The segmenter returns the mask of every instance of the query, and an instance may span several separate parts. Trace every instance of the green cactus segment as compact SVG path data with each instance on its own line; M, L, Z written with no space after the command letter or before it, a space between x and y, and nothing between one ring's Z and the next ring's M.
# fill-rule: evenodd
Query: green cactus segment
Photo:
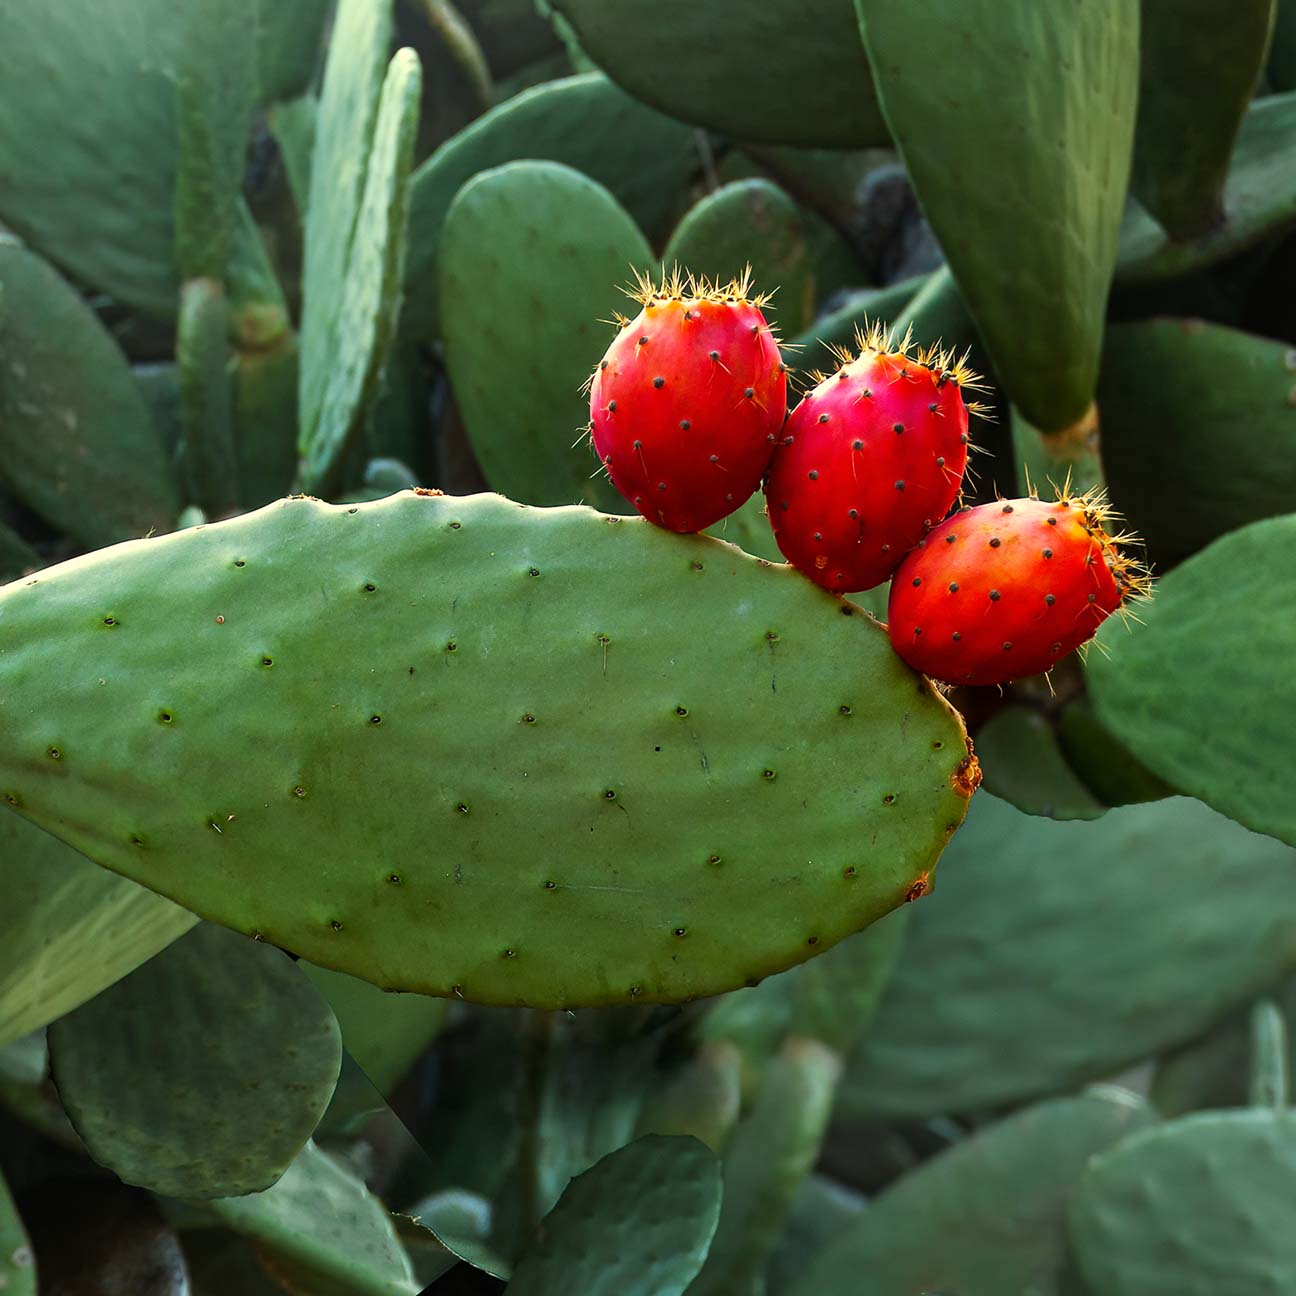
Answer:
M1104 458L1112 501L1146 542L1157 565L1177 563L1228 532L1260 519L1289 512L1296 494L1296 352L1285 344L1202 321L1164 319L1112 327L1106 340L1099 398L1105 430Z
M770 181L758 178L732 182L707 195L686 214L666 246L662 261L723 283L741 275L750 263L756 288L763 293L778 289L764 313L785 333L794 334L810 327L818 299L824 293L816 281L805 218L788 194Z
M37 1277L34 1254L22 1222L4 1179L0 1175L0 1289L8 1296L37 1296Z
M391 29L390 0L342 0L335 19L314 136L304 249L300 384L300 445L305 483L330 486L346 451L362 432L398 307L403 257L405 214L420 78L418 62L412 51L399 51L383 75Z
M257 508L289 493L297 468L297 394L299 359L297 336L289 331L267 351L240 352L233 380L233 415L235 430L239 501L246 508Z
M311 163L318 117L318 101L314 95L309 94L275 105L267 112L267 122L278 146L297 211L304 216L309 206Z
M310 1137L333 1092L342 1058L338 1027L328 1004L282 951L205 923L49 1028L50 1067L63 1104L92 1157L126 1182L176 1197L207 1198L261 1191L276 1182Z
M388 1097L439 1032L445 1017L446 1001L419 995L389 995L369 983L341 973L317 967L303 960L297 964L329 1004L340 1026L343 1043L378 1092Z
M1296 966L1287 917L1296 903L1296 855L1284 845L1249 831L1184 797L1114 809L1097 821L1062 823L1022 814L982 791L942 867L938 902L916 908L900 960L872 1025L853 1053L842 1085L841 1110L853 1117L895 1119L990 1109L1071 1088L1186 1041ZM1175 886L1148 891L1150 880L1171 875Z
M8 488L31 509L87 546L97 546L171 527L181 506L161 440L120 349L92 312L49 265L14 242L0 238L0 473ZM10 19L0 15L0 29Z
M1092 405L1084 417L1060 432L1046 433L1030 424L1014 405L1010 413L1016 487L1022 497L1034 492L1051 498L1055 487L1059 491L1069 483L1069 489L1078 492L1106 486L1099 442L1100 436L1098 407Z
M837 346L853 347L857 332L875 320L886 322L896 317L932 279L929 275L912 277L883 288L866 290L854 295L840 307L822 316L808 329L794 338L791 347L799 369L806 370L818 368L828 371L836 367L837 362L829 348Z
M1267 75L1271 88L1276 91L1284 92L1296 89L1296 5L1290 0L1277 0L1273 35L1267 65Z
M509 1285L510 1296L562 1296L575 1291L587 1296L680 1296L700 1270L718 1222L722 1189L719 1165L712 1154L696 1139L651 1135L611 1153L571 1182L518 1264Z
M1044 9L1033 0L948 0L918 7L885 0L855 0L882 104L922 206L939 239L1004 390L1033 425L1052 433L1078 422L1091 404L1132 147L1138 72L1138 0L1114 0ZM941 94L931 94L933 30L956 56L941 62Z
M985 790L1009 802L1025 813L1061 820L1096 819L1106 811L1104 805L1093 795L1070 766L1061 749L1057 732L1047 718L1029 707L1015 706L998 711L978 732L974 743L984 772Z
M828 1246L790 1290L790 1296L814 1296L826 1292L856 1292L863 1296L915 1296L930 1292L957 1292L961 1296L1004 1296L1008 1291L1057 1296L1056 1274L1065 1257L1067 1204L1089 1158L1148 1123L1153 1114L1137 1097L1119 1089L1103 1086L1079 1096L1040 1104L993 1124L902 1177L896 1184L871 1202L845 1234Z
M0 17L0 221L78 280L94 285L126 303L164 315L174 314L177 282L173 262L173 194L177 149L175 72L179 40L178 7L166 0L106 5L97 0L70 0L56 5L4 5Z
M477 173L521 159L546 160L570 165L606 187L651 239L663 234L695 163L690 129L634 100L598 73L567 78L538 86L504 102L444 143L411 177L408 257L402 331L410 337L433 338L439 331L438 287L441 232L449 209L458 190ZM617 282L627 273L624 266L618 270Z
M636 1134L671 1134L692 1136L717 1153L722 1150L739 1116L741 1099L742 1055L736 1047L724 1041L703 1042L693 1056L646 1097L636 1127Z
M447 366L456 401L475 453L492 488L531 505L588 502L612 512L631 511L604 474L581 429L589 420L588 401L581 392L595 361L612 339L606 322L627 300L619 288L634 269L651 269L652 251L632 220L604 188L569 167L550 162L516 162L478 176L461 190L446 217L440 264L442 322ZM509 382L500 382L501 365L509 374Z
M847 5L830 0L770 0L756 7L727 3L700 6L685 0L663 0L651 8L631 0L552 0L552 8L570 23L584 51L632 94L676 117L742 140L831 147L884 146L890 142Z
M1289 793L1296 775L1296 756L1289 741L1288 709L1274 702L1289 695L1288 664L1296 654L1296 624L1290 612L1296 598L1296 514L1258 522L1222 537L1159 581L1154 599L1138 608L1142 626L1105 625L1097 640L1105 652L1091 655L1087 672L1097 717L1151 771L1250 828L1296 845L1296 805ZM1220 680L1229 680L1227 725L1214 726L1207 739L1193 719L1220 707Z
M193 279L183 284L177 332L177 352L185 469L190 481L191 498L208 516L219 517L235 511L238 501L237 463L232 420L228 343L229 309L222 283L214 279Z
M259 228L246 203L240 198L236 199L229 260L223 272L231 307L230 336L232 344L243 353L267 350L291 333L291 320L288 306Z
M8 647L0 662L0 791L98 862L176 898L203 915L390 988L544 1006L680 999L729 989L803 961L896 907L931 870L963 816L975 779L959 718L929 684L901 665L874 620L798 577L711 539L675 537L638 519L614 521L585 509L533 510L493 495L465 499L404 493L369 505L333 506L298 497L236 519L78 558L4 591L0 604Z
M185 6L181 14L176 89L176 118L178 138L175 202L176 265L182 279L223 278L229 258L237 204L244 174L249 124L256 97L255 43L259 16L259 0L198 0Z
M1249 108L1234 146L1224 193L1225 222L1194 240L1174 242L1148 213L1134 204L1129 207L1121 230L1118 278L1126 283L1179 277L1220 262L1296 224L1296 92L1259 98Z
M304 93L312 82L323 51L323 37L332 6L331 0L275 0L270 5L261 0L257 36L257 65L260 100L266 103L288 100Z
M867 1205L867 1200L862 1194L826 1176L811 1174L801 1185L793 1202L782 1232L765 1270L765 1292L770 1296L787 1296L809 1264L844 1232L854 1225Z
M1173 794L1173 788L1146 769L1098 720L1087 697L1080 697L1065 705L1058 719L1057 732L1063 754L1069 766L1101 804L1111 807L1160 799Z
M307 1143L276 1184L268 1190L250 1195L217 1199L209 1204L224 1224L250 1238L268 1269L291 1290L306 1290L314 1296L411 1296L419 1290L410 1261L397 1236L390 1215L359 1178L314 1143Z
M1078 1188L1069 1213L1072 1247L1089 1288L1114 1296L1259 1296L1290 1290L1296 1285L1296 1235L1290 1227L1290 1193L1296 1178L1296 1113L1252 1110L1192 1115L1140 1131L1092 1160Z
M1281 1009L1273 1001L1264 1001L1254 1006L1251 1019L1252 1037L1252 1054L1250 1100L1252 1107L1280 1110L1287 1106L1289 1094L1288 1059L1290 1048L1285 1020Z
M720 1220L704 1267L688 1288L689 1296L748 1296L762 1273L798 1191L818 1157L842 1064L839 1054L817 1040L795 1037L788 1040L766 1071L754 1107L735 1130L725 1152L723 1167L724 1191Z
M1211 231L1226 218L1223 203L1225 181L1236 136L1266 61L1276 0L1247 0L1224 11L1209 0L1142 0L1140 39L1141 69L1137 125L1131 190L1173 239L1189 239Z
M75 1008L162 950L196 923L196 916L147 890L99 868L60 841L8 810L0 818L0 870L7 902L0 912L0 1046L31 1032Z
M839 1051L846 1051L865 1034L899 955L909 910L901 909L821 956L764 982L760 986L736 991L716 1003L700 1027L706 1039L732 1041L757 1065L776 1052L781 1042L792 1033L819 1040Z

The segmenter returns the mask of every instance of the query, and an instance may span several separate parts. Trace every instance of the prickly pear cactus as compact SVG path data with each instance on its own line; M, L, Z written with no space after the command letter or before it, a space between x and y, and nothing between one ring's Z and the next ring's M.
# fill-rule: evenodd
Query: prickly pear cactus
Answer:
M6 753L2 791L14 806L104 864L229 925L387 987L548 1006L685 998L743 984L811 956L926 889L979 777L957 716L925 682L900 665L868 615L718 541L673 537L644 522L612 519L583 509L531 510L492 495L466 499L409 494L350 508L296 498L236 520L89 556L7 589L2 614L16 647L0 663ZM54 694L40 684L55 642L86 664ZM771 816L786 825L778 843L764 829ZM614 603L589 593L615 587Z

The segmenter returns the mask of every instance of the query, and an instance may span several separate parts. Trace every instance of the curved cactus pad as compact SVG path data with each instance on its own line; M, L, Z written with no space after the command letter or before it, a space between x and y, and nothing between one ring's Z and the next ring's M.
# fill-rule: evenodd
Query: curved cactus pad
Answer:
M336 506L297 496L239 518L89 554L0 590L0 796L89 856L214 920L390 988L542 1006L676 1000L725 990L801 962L922 892L978 781L958 714L892 654L885 633L863 611L731 546L573 507L540 511L491 495L457 498L405 491L376 503Z

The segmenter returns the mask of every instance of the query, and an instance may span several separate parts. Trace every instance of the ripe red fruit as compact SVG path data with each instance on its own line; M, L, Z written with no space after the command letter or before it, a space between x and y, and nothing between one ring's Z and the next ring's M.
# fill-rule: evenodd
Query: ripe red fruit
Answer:
M963 387L976 387L978 379L949 353L932 348L910 354L908 339L898 345L876 324L857 338L859 353L839 352L840 367L805 395L786 423L765 484L767 510L778 546L789 562L822 587L838 592L867 590L885 580L928 529L946 516L959 495L968 455L968 415L980 407L964 403Z
M890 639L896 651L913 668L948 683L986 685L1043 672L1092 637L1102 622L1129 599L1146 593L1150 582L1144 569L1119 549L1133 537L1109 535L1103 525L1112 518L1099 492L1047 502L1034 498L997 502L962 511L935 528L903 562L892 580L888 614Z
M750 274L723 287L676 273L659 285L641 277L636 297L643 308L634 319L625 322L593 375L589 395L593 446L615 487L645 518L673 531L687 533L702 530L738 509L759 487L786 415L786 372L773 331L762 313L763 297L750 297Z

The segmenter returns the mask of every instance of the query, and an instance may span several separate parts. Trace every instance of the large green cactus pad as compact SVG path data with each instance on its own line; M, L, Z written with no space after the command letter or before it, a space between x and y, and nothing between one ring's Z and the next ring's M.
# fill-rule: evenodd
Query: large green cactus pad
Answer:
M333 1093L342 1057L338 1025L327 1003L291 959L278 950L204 923L84 1005L56 1021L49 1029L50 1066L62 1103L92 1157L125 1182L181 1198L207 1198L261 1191L275 1183L310 1138Z
M193 925L197 917L154 893L96 867L73 849L8 810L0 818L0 891L6 899L0 911L0 1047L72 1010L150 958Z
M388 987L547 1006L678 999L729 989L805 960L922 891L977 779L957 713L895 657L881 628L859 609L717 540L673 536L639 519L612 519L582 508L535 510L495 496L456 498L406 492L369 505L333 506L298 497L233 520L90 554L0 591L0 794L100 863L178 899L202 915Z
M1138 74L1138 1L1112 0L1057 6L1030 0L946 0L918 5L885 0L855 0L884 111L927 217L936 233L1001 382L1031 423L1049 433L1080 420L1093 396L1105 310L1132 149Z
M1224 218L1223 192L1234 140L1265 63L1276 0L1247 0L1224 9L1212 0L1142 0L1140 39L1141 72L1132 189L1174 239L1189 238L1208 232Z
M852 26L850 6L842 0L766 0L758 6L719 0L701 6L692 0L660 0L650 7L635 0L552 0L553 8L571 23L585 51L631 93L678 117L737 138L777 143L847 147L890 143L872 88L868 66Z
M1245 829L1184 797L1114 809L1097 821L1062 823L1023 814L982 791L943 868L938 903L915 907L901 956L875 1019L853 1054L842 1087L841 1110L853 1117L894 1119L983 1110L1073 1088L1192 1038L1296 965L1289 927L1296 908L1296 853L1279 843Z
M1251 828L1296 845L1296 804L1291 795L1296 766L1289 730L1293 697L1290 665L1296 653L1296 513L1257 522L1223 537L1159 580L1154 598L1138 610L1142 623L1131 629L1107 623L1098 640L1106 652L1090 656L1088 675L1097 716L1152 772ZM1206 737L1197 718L1218 713L1223 697L1228 722L1214 725Z
M605 475L581 431L590 414L581 386L613 335L606 322L627 300L618 286L628 281L632 269L652 270L652 251L633 221L604 188L573 169L558 163L523 161L483 173L460 189L446 219L440 263L442 313L447 367L457 403L476 456L492 488L533 505L588 503L611 512L632 511Z
M435 336L438 328L437 269L443 223L456 192L477 173L520 159L540 159L563 163L584 172L607 188L652 238L661 235L696 162L689 129L628 96L601 74L589 73L539 85L501 104L447 141L411 176L408 254L402 332L419 339Z
M702 1144L690 1138L649 1135L610 1154L571 1182L516 1268L508 1289L516 1296L559 1296L576 1290L587 1296L680 1296L701 1267L716 1226L722 1194L718 1162Z
M179 509L178 494L160 437L117 343L72 288L41 258L0 235L0 478L34 511L87 545L102 545L171 526Z
M1252 1110L1204 1113L1139 1131L1091 1161L1071 1206L1071 1237L1080 1268L1092 1290L1111 1296L1259 1296L1296 1289L1296 1233L1290 1226L1290 1201L1296 1178L1296 1112Z
M1059 1273L1065 1257L1067 1202L1089 1158L1151 1120L1150 1110L1131 1094L1111 1087L1032 1107L983 1130L906 1175L874 1201L790 1288L790 1296L853 1293L857 1296L915 1296L946 1291L963 1296L1004 1296L1008 1293L1060 1296Z
M1296 353L1286 344L1197 320L1162 319L1112 327L1107 334L1098 396L1104 427L1103 461L1113 502L1147 544L1156 565L1182 560L1227 532L1259 519L1291 511L1296 497L1296 409L1290 395L1296 388Z

